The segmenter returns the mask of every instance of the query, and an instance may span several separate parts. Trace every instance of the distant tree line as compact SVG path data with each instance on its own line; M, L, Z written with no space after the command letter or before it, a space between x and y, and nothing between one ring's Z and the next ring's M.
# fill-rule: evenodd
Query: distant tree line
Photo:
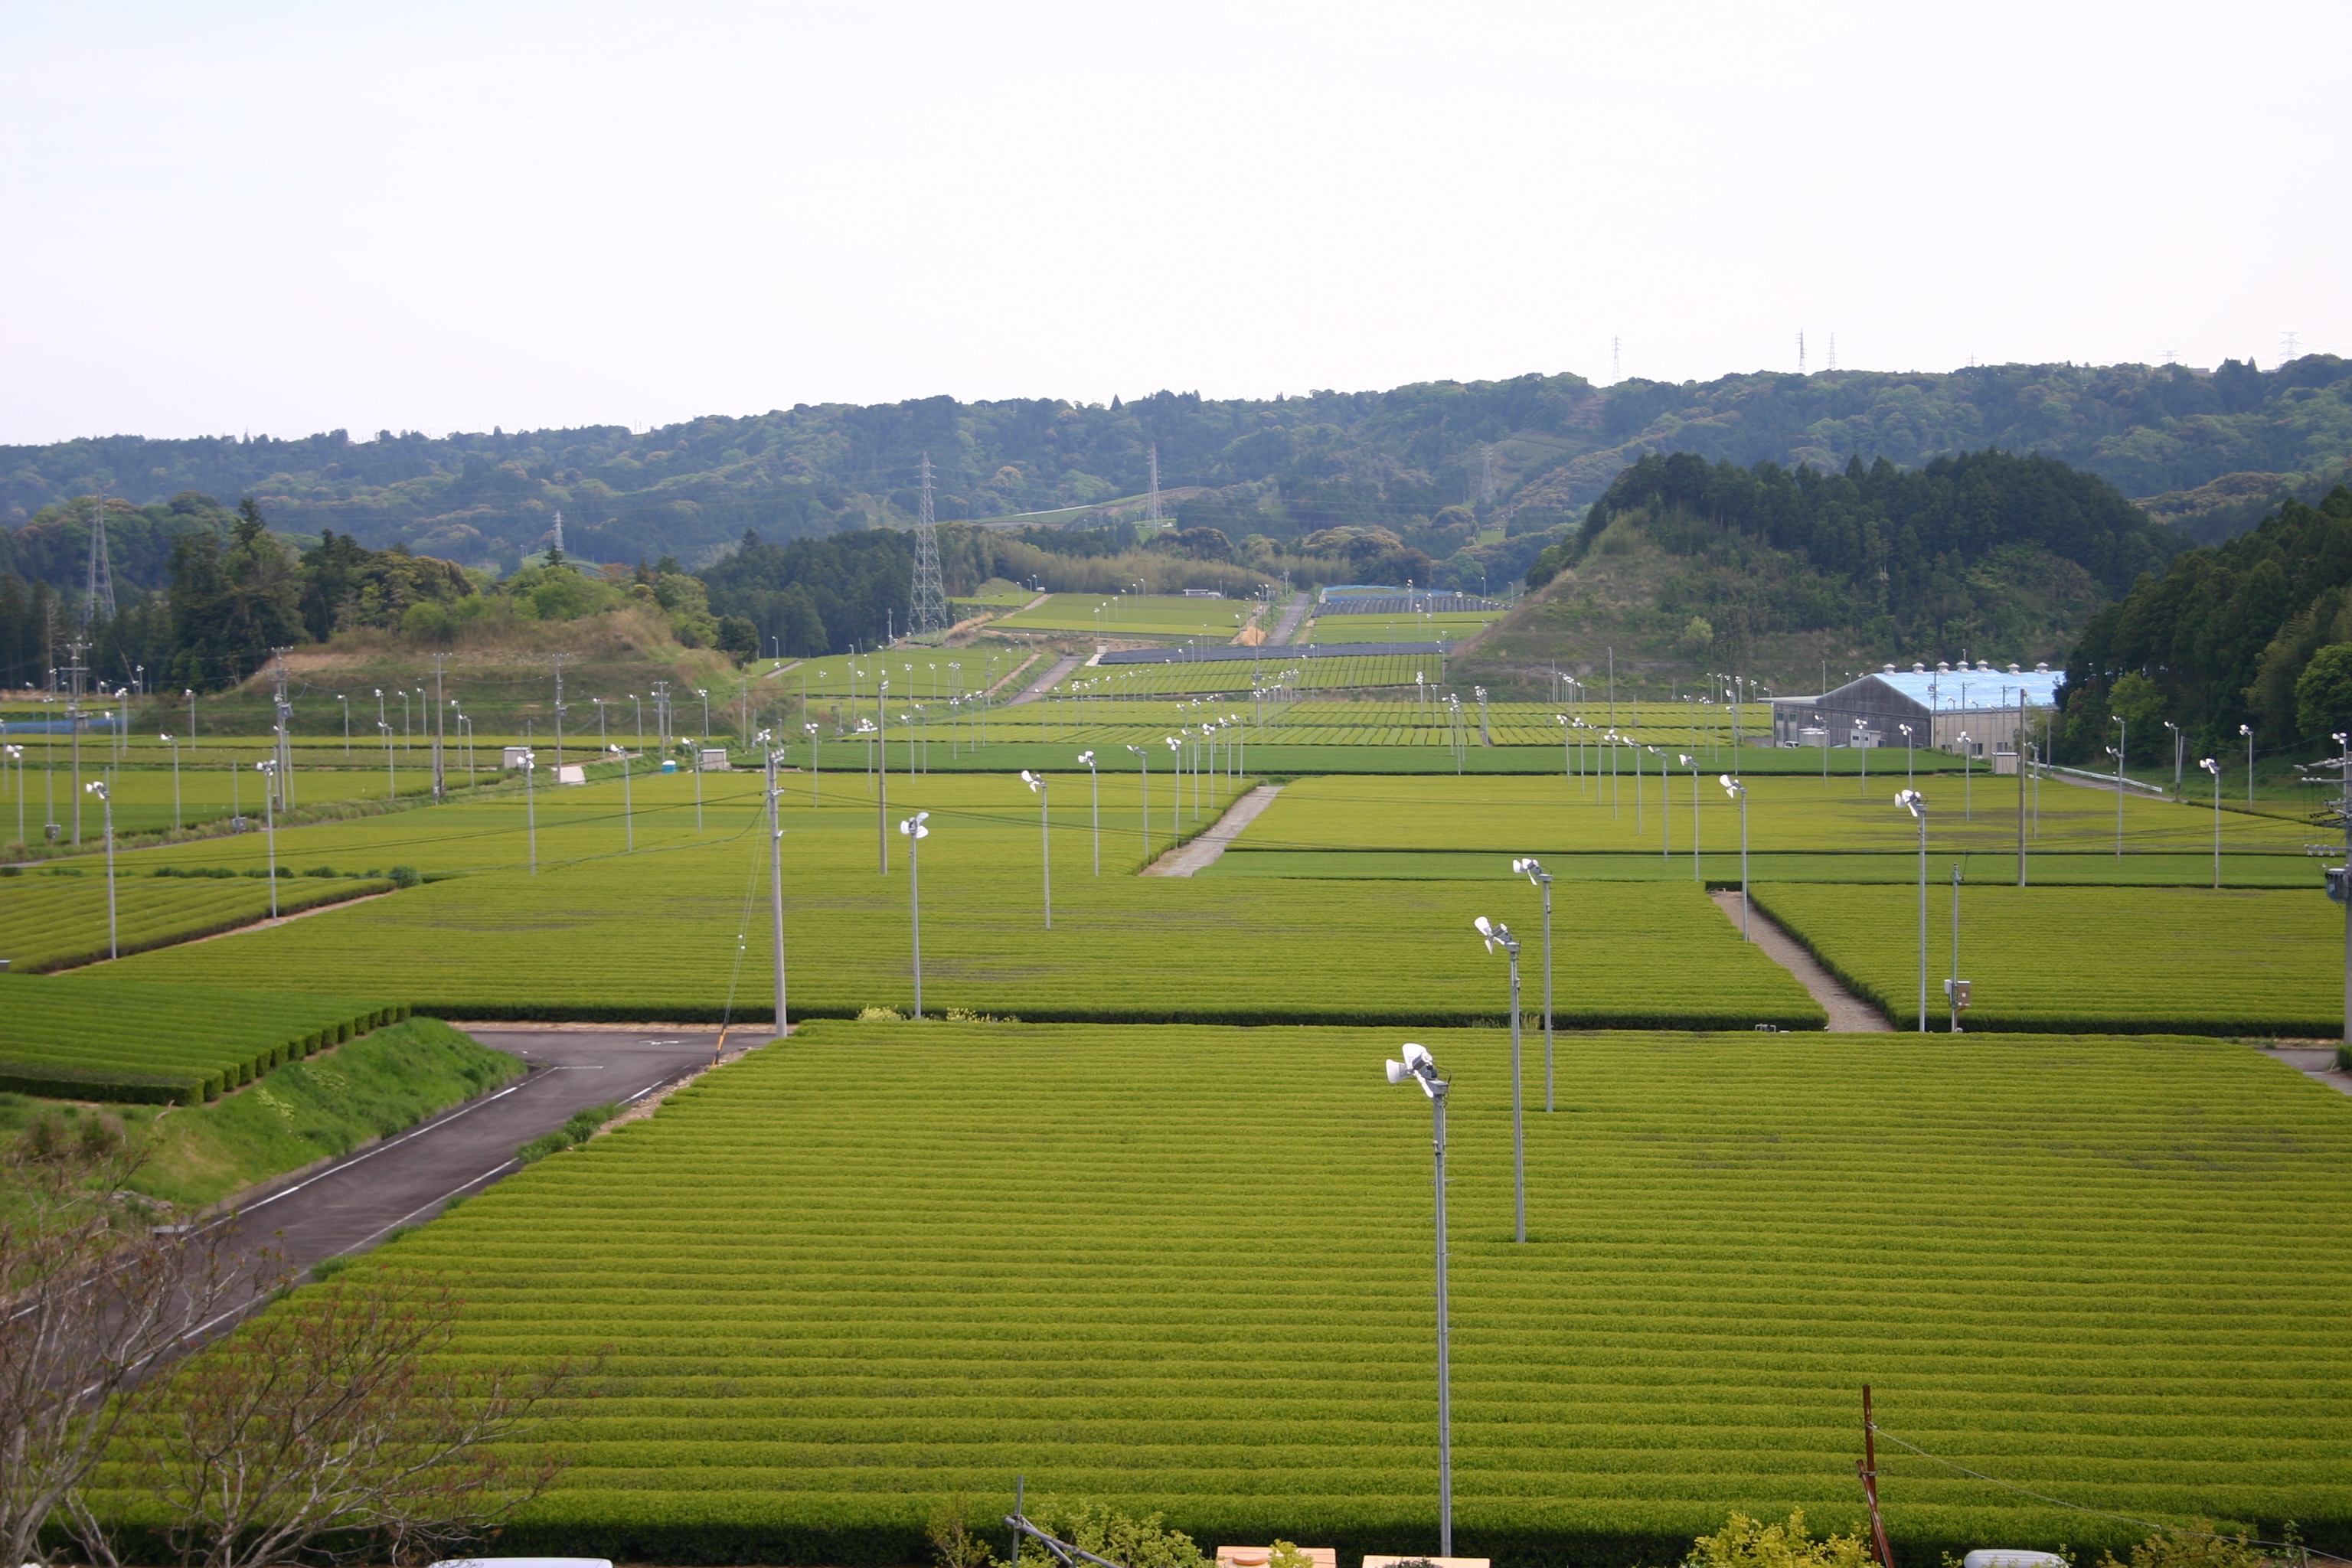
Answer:
M667 557L657 564L581 570L554 552L498 582L448 561L414 554L398 542L379 552L330 531L307 551L270 530L260 505L248 496L231 512L204 496L184 509L192 524L171 532L160 592L128 586L118 593L116 615L93 616L79 597L5 571L0 577L0 682L12 686L64 685L73 644L86 643L87 691L143 682L149 689L213 690L236 685L267 664L272 648L327 640L339 631L370 627L428 644L450 642L471 624L571 619L636 605L688 647L716 647L747 658L754 650L752 627L712 615L703 583Z
M2352 732L2352 490L2338 485L2315 507L2291 499L2252 531L2214 547L2187 551L2160 573L2150 572L2091 619L2069 660L2062 757L2095 763L2123 732L2134 758L2170 759L2168 721L2185 730L2195 755L2237 754L2244 744L2238 727L2250 724L2263 750L2304 744L2332 752L2335 733Z
M1883 647L1917 649L1917 658L1957 657L1972 637L1980 657L1988 638L2000 637L2003 604L2042 560L2044 573L2075 567L2087 586L2113 595L2172 556L2179 542L2103 479L2052 458L1986 450L1935 459L1917 470L1851 459L1841 472L1765 462L1745 468L1685 453L1645 458L1620 474L1591 509L1575 539L1546 549L1527 573L1529 586L1540 586L1589 552L1607 548L1628 528L1671 552L1702 563L1738 555L1745 545L1764 545L1811 569L1801 580L1782 584L1769 606L1745 602L1734 572L1709 599L1669 584L1661 606L1702 616L1719 627L1759 622L1748 630L1843 628Z
M1142 493L1152 455L1185 526L1216 528L1241 554L1254 536L1282 552L1328 528L1385 529L1454 575L1518 574L1511 539L1564 527L1641 458L1686 452L1711 462L1841 471L1855 457L1912 468L1985 447L2052 456L2111 480L2129 496L2186 491L2230 475L2313 476L2352 461L2352 363L2319 353L2266 371L2235 359L2209 374L2177 365L2011 364L1938 373L1747 373L1696 384L1629 379L1603 388L1568 373L1247 400L1172 391L1098 405L1048 397L963 403L942 395L879 405L806 405L740 417L710 416L643 432L611 426L428 437L386 431L359 441L341 429L292 439L100 437L0 449L0 534L48 528L100 489L141 504L184 493L257 496L278 526L310 537L330 531L507 575L551 539L558 513L573 555L610 563L668 554L691 563L711 562L749 529L775 542L908 522L919 511L919 466L932 463L936 515L947 521L1011 520L1053 509L1099 508ZM14 550L18 574L61 584L71 562L31 543ZM2239 516L2218 497L2170 509L2186 521Z

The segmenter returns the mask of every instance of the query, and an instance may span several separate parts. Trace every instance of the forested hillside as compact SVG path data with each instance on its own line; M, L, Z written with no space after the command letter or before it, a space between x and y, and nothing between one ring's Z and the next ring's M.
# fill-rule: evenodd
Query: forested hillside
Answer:
M2338 486L2314 507L2291 500L2252 531L2213 548L2185 552L2160 575L2151 574L2093 617L2068 663L2064 756L2096 762L2124 728L2135 758L2170 757L2167 720L2186 729L2195 755L2242 750L2242 724L2253 727L2259 749L2272 751L2302 743L2330 752L2334 734L2352 730L2352 489Z
M1505 679L1528 667L1591 665L1594 647L1676 679L1723 668L1811 689L1825 661L1831 676L1883 662L1988 658L2029 662L2062 658L2097 605L2171 558L2179 541L2102 479L2050 458L1989 450L1935 458L1917 469L1852 458L1842 470L1706 461L1694 454L1645 458L1617 476L1572 538L1545 550L1527 576L1543 594L1471 651L1472 679Z
M1916 467L1937 456L1990 447L2049 454L2108 479L2198 537L2230 528L2352 460L2352 366L2315 354L2266 373L2236 360L2206 375L2178 366L2000 365L1935 374L1741 374L1706 383L1592 384L1573 374L1240 401L1168 392L1105 405L1044 399L962 404L943 396L875 406L807 405L742 417L715 416L639 434L614 426L480 435L152 439L115 436L0 450L0 567L58 583L79 580L86 497L101 491L144 509L184 492L260 500L276 527L301 535L335 532L504 572L546 542L560 510L571 554L621 563L671 554L692 567L717 559L751 529L778 543L913 516L919 460L927 453L937 469L940 517L986 520L1139 496L1152 447L1182 521L1284 548L1336 527L1384 529L1450 584L1517 575L1540 546L1641 457L1682 452L1746 467L1763 461L1841 470L1852 457ZM117 564L125 582L157 587L163 558L152 551Z

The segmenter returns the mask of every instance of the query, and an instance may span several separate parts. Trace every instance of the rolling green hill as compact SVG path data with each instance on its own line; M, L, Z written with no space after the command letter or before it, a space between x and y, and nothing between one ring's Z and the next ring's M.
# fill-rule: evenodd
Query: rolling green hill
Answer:
M548 535L560 510L572 553L606 562L672 554L690 566L712 561L751 529L779 541L912 518L920 457L936 464L940 518L1003 521L1055 509L1083 519L1141 496L1151 450L1185 524L1288 542L1333 527L1382 528L1436 563L1441 582L1515 577L1543 542L1642 456L1686 451L1711 459L1841 468L1851 457L1915 467L1937 456L1990 447L2053 455L2161 505L2194 536L2244 526L2247 488L2293 489L2352 460L2352 366L2313 354L2267 372L2233 360L2210 374L2178 366L1999 365L1941 373L1741 374L1701 384L1629 381L1601 388L1571 373L1247 401L1170 392L1102 405L1047 398L964 404L944 395L884 405L809 405L743 416L712 416L640 433L616 426L481 434L163 438L116 436L0 450L0 571L79 583L84 519L68 503L101 489L142 508L189 491L226 500L255 495L277 528L305 535L332 529L375 548L400 541L417 553L510 570ZM124 580L148 587L159 556L118 566Z

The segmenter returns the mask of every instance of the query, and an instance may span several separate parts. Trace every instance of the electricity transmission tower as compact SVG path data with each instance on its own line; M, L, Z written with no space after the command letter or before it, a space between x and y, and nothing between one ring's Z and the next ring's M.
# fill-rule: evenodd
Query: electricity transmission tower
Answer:
M932 467L925 451L919 465L919 511L916 529L909 635L917 637L944 633L950 625L945 598L934 510Z
M1495 498L1495 448L1490 443L1482 447L1481 460L1480 499L1483 505L1492 507Z
M87 593L83 626L87 630L100 620L113 621L117 613L104 518L104 500L101 493L97 499L97 506L91 527Z
M1149 485L1148 515L1150 520L1156 521L1161 519L1159 468L1157 459L1156 442L1149 447Z

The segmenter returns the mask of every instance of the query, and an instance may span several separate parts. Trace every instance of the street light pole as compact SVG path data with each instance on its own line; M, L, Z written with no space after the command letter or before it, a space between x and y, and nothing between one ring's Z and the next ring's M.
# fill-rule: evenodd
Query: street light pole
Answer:
M530 874L536 876L535 820L535 752L527 748L521 752L521 763L526 778L527 835L529 854Z
M2239 732L2247 742L2247 800L2250 809L2255 805L2253 730L2250 724L2240 724Z
M2119 727L2119 739L2117 746L2110 749L2116 759L2116 854L2119 860L2123 856L2125 768L2127 752L2128 723L2122 716L2114 716L2113 720Z
M618 744L609 744L607 750L622 762L624 769L625 804L625 853L634 853L634 831L630 756L626 750Z
M1445 1101L1449 1084L1441 1077L1428 1050L1414 1042L1402 1047L1403 1060L1386 1062L1387 1080L1394 1086L1411 1079L1418 1083L1433 1104L1435 1209L1434 1230L1436 1331L1436 1377L1438 1411L1440 1557L1450 1557L1453 1552L1450 1429L1449 1342L1447 1269L1445 1153Z
M102 805L107 858L107 880L110 960L119 958L119 945L115 878L114 843L111 828L110 793L105 780L92 781L85 786L87 792L97 796ZM272 865L273 920L275 916L275 868Z
M1051 930L1049 783L1045 777L1024 769L1021 777L1040 799L1041 846L1041 868L1043 882L1045 929Z
M2209 758L2200 759L2199 766L2212 776L2213 805L2213 887L2217 891L2221 886L2221 768L2216 759Z
M926 826L929 811L919 811L914 816L901 821L898 830L908 838L911 948L914 996L913 1016L919 1019L922 1016L919 908L919 843L930 832Z
M1719 776L1719 784L1739 803L1741 831L1741 930L1743 942L1750 942L1749 929L1748 807L1747 804L1748 789L1743 782L1725 773Z
M1927 807L1925 797L1915 790L1906 789L1896 795L1896 804L1909 811L1918 823L1918 1033L1927 1033Z
M1680 762L1690 773L1693 812L1692 847L1694 881L1703 884L1700 834L1701 822L1700 803L1700 791L1696 775L1696 758L1693 755L1678 753Z
M1089 750L1079 753L1078 759L1089 769L1090 784L1094 876L1100 877L1099 834L1099 781L1095 752Z
M1552 877L1533 857L1514 860L1513 871L1525 875L1541 889L1543 899L1545 1061L1545 1110L1548 1115L1554 1111L1554 1032L1553 1016Z
M255 768L265 775L265 816L268 861L268 879L270 889L271 919L275 921L279 918L277 881L278 866L275 858L274 820L274 793L276 763L274 760L257 763Z
M1513 1114L1516 1241L1523 1245L1527 1241L1522 1099L1519 945L1507 925L1478 916L1472 922L1490 953L1499 945L1508 958L1511 1017L1511 1077Z
M786 970L781 862L782 831L780 816L781 788L781 755L771 731L762 730L755 740L764 750L769 826L772 843L772 933L774 977L774 1030L780 1037L788 1031Z

